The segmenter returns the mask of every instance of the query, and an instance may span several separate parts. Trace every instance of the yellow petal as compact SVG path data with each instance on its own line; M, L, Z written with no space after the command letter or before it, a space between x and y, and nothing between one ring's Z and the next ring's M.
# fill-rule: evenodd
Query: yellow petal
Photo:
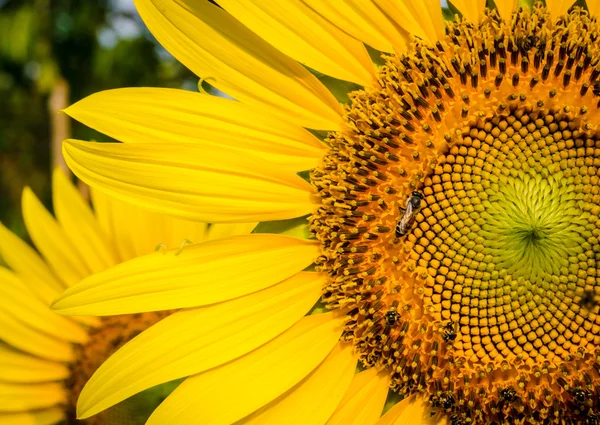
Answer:
M341 323L330 314L306 316L293 327L275 339L244 356L224 365L187 379L155 410L146 425L195 425L200 423L204 425L228 425L248 415L283 394L311 373L332 350L341 334Z
M409 41L409 36L408 32L393 24L385 14L370 0L340 0L336 2L319 0L304 0L305 3L342 30L359 40L378 50L386 52L405 51Z
M186 240L196 243L223 237L248 234L255 228L257 223L224 223L210 224L195 221L183 220L150 211L105 195L101 192L92 188L92 197L98 220L104 224L102 226L114 241L121 258L125 260L155 252L158 244L163 244L167 248L178 248Z
M56 221L45 208L29 188L25 188L23 192L22 203L23 217L29 234L34 243L45 258L56 274L65 284L70 285L80 280L89 274L89 270L86 267L76 247L70 243L64 231L60 227Z
M156 226L155 231L148 234L148 244L144 247L138 246L139 255L143 255L151 252L149 249L155 250L157 243L163 243L169 248L177 248L188 243L189 240L193 243L199 243L207 240L208 230L208 224L194 221L183 220L161 214L155 213L133 206L137 210L138 216L146 217L150 223L155 223L162 222L162 226ZM244 223L234 223L232 224L221 224L224 226L244 226ZM247 234L250 232L243 232L242 234ZM162 229L159 233L158 229Z
M594 17L598 17L600 14L600 1L598 0L586 0L587 6L591 16Z
M365 86L372 86L375 77L374 68L369 56L362 43L350 37L338 28L326 20L300 0L277 1L267 0L219 0L218 4L248 28L285 54L309 67L338 79L349 81Z
M174 249L165 253L159 252L125 262L103 272L91 276L66 291L53 305L53 309L69 315L91 314L96 315L110 315L191 307L207 305L235 298L264 289L291 277L311 264L318 253L318 245L310 241L278 235L253 234L244 236L239 236L186 246L181 251Z
M331 93L305 68L270 45L223 10L206 1L172 0L136 0L135 4L142 18L152 33L169 52L201 78L206 78L214 86L245 104L258 106L264 113L273 115L303 127L325 130L338 130L341 125L342 109Z
M404 425L408 424L413 425L449 425L446 416L435 415L431 417L431 411L422 397L412 396L403 400L390 409L380 420L376 422L376 425Z
M63 409L58 407L53 407L53 408L28 412L10 413L0 413L0 423L3 425L54 425L61 422L65 418Z
M567 13L568 9L574 4L575 0L546 0L546 6L549 11L552 18L555 19Z
M117 201L96 188L90 186L90 192L96 218L107 235L113 244L120 260L124 261L137 256L132 243L132 239L129 230L129 224L137 222L134 220L128 220L129 212L125 207L126 203L121 201Z
M53 174L53 203L56 216L65 233L80 253L89 270L95 273L115 265L118 261L109 240L97 221L88 205L82 198L77 190L67 178L60 168L56 168Z
M0 344L0 369L2 376L1 380L5 382L18 383L36 383L61 380L66 379L71 373L69 369L65 364L41 359L15 350L4 344Z
M230 224L226 223L216 223L209 226L206 240L213 240L215 239L233 236L240 235L250 234L255 227L256 227L257 223L234 223Z
M0 382L0 412L20 412L29 410L45 408L54 406L66 400L65 390L62 383L26 384L12 384Z
M114 245L113 223L112 222L113 218L111 208L111 201L115 198L111 198L95 188L90 187L90 196L94 214L101 228Z
M349 388L339 406L333 415L327 423L327 425L374 425L380 417L386 400L389 388L389 371L385 370L380 372L372 368L355 375Z
M48 306L65 288L63 284L59 282L53 273L46 264L33 249L18 237L8 230L5 226L0 223L0 253L4 260L21 278L24 283Z
M292 425L320 425L325 424L340 402L349 386L355 373L357 358L354 354L351 345L338 343L328 356L309 376L286 393L247 418L239 422L239 425L277 425L281 424Z
M98 220L102 225L114 245L121 261L148 254L154 251L157 244L168 242L163 239L166 232L173 233L169 227L167 231L167 216L150 211L107 195L98 189L91 187L91 194L95 212ZM205 230L205 223L197 223Z
M102 324L101 320L97 317L89 316L77 316L70 318L73 320L77 322L92 328L95 328L101 326Z
M495 4L502 19L510 23L512 18L512 14L517 8L518 0L495 0Z
M175 313L145 331L127 344L105 362L95 373L84 388L78 402L78 412L86 417L103 410L143 390L159 384L198 373L220 365L239 357L268 342L292 326L306 314L319 298L325 276L313 273L301 273L283 282L259 292L230 301L203 308L188 310ZM133 361L135 368L130 367Z
M5 305L5 309L10 309L12 315L17 316L22 322L41 333L46 333L56 338L71 342L82 343L88 340L87 332L80 326L74 322L51 311L46 304L36 298L20 279L12 272L0 266L0 298Z
M92 186L96 186L107 194L155 211L189 219L207 222L245 222L279 220L301 216L311 212L314 206L311 200L312 187L295 174L289 173L261 159L224 146L200 146L196 144L171 144L147 143L130 144L110 143L94 143L71 140L63 143L63 153L71 169L84 181Z
M483 15L485 8L486 0L451 0L451 2L462 14L464 18L472 22L479 22Z
M252 106L248 106L233 100L182 90L155 88L129 88L99 92L84 99L64 110L67 114L90 127L126 143L154 142L173 143L195 143L201 145L221 144L254 155L275 163L292 173L316 167L325 150L325 145L302 127L279 120Z
M67 362L73 360L73 353L72 344L52 337L45 333L42 333L28 326L13 315L9 308L0 303L0 339L6 343L15 347L23 351L46 359Z
M136 257L146 255L154 252L159 244L165 244L163 249L177 248L186 244L190 241L195 244L204 241L206 237L207 223L186 221L144 209L134 205L129 204L117 207L118 211L126 212L126 216L116 218L122 233L126 227L127 233L120 235L121 239L128 238ZM115 200L115 204L121 201Z
M102 214L107 215L111 233L123 260L149 254L155 251L158 245L163 243L165 247L172 248L179 247L185 239L197 243L206 239L207 227L206 223L183 220L147 210L138 206L103 195L98 191L93 191L95 199L105 198Z
M422 0L418 1L410 0L399 0L395 1L385 0L374 0L377 5L394 20L396 24L415 36L429 41L434 43L444 37L444 27L440 2L439 0Z

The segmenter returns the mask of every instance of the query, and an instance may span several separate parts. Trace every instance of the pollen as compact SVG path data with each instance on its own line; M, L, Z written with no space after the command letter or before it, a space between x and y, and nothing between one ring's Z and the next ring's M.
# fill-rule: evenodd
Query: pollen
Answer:
M459 20L447 24L445 38L434 45L416 39L407 55L389 55L378 74L378 87L352 93L346 111L345 129L328 136L330 151L310 177L322 202L311 218L311 228L322 246L317 268L330 276L322 297L330 309L340 310L347 315L343 338L353 344L363 366L389 370L392 389L402 395L422 394L435 412L446 413L452 425L526 423L531 424L600 423L600 328L598 263L600 259L600 116L600 55L597 48L600 26L585 10L574 6L570 13L553 20L545 7L538 3L532 10L519 9L508 22L488 8L479 23ZM415 190L423 198L406 235L393 231L405 217L408 201Z

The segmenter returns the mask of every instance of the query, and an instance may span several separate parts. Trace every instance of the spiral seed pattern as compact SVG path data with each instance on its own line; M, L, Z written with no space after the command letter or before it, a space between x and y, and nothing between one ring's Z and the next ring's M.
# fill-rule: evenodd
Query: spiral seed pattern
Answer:
M310 177L321 199L321 206L311 217L312 230L322 245L318 267L331 275L322 297L330 309L339 309L347 315L344 338L352 342L364 366L389 370L393 389L403 395L424 394L434 411L446 414L452 424L596 424L600 419L600 332L598 263L600 259L600 134L598 130L600 85L599 24L579 7L554 21L540 3L532 11L518 10L507 23L492 9L478 23L459 21L448 24L446 38L434 45L417 40L407 55L387 57L375 89L353 92L346 113L346 129L328 136L331 150ZM393 232L412 191L423 193L423 204L408 235L397 237Z

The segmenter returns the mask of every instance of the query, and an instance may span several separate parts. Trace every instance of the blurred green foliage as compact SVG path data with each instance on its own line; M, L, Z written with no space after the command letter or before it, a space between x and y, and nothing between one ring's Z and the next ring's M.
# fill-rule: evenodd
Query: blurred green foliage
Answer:
M29 185L47 206L51 207L51 156L50 152L51 130L48 100L59 81L67 81L70 93L68 103L72 103L94 92L117 87L140 86L174 87L196 89L197 78L165 52L148 32L134 9L132 0L0 0L0 220L21 236L25 235L20 209L21 190ZM108 140L106 137L72 121L72 137L81 139Z

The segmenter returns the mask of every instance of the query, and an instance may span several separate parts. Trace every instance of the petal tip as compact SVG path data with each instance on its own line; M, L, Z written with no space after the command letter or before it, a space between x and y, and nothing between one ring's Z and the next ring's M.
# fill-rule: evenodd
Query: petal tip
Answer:
M34 194L30 186L26 186L23 188L22 195L24 197L28 197Z
M88 418L91 416L93 416L93 412L90 412L90 409L84 409L80 408L80 405L78 401L76 409L76 416L77 420L83 420Z
M62 300L60 297L51 302L50 309L58 313L61 313L62 308L63 310L62 306L59 305Z
M88 394L88 390L90 386L88 381L84 386L77 400L76 407L76 418L79 420L83 420L97 414L102 411L102 409L98 409L97 402L95 403L92 397Z
M21 204L23 211L24 216L26 214L25 212L29 210L33 203L34 205L37 200L39 202L35 194L32 189L28 186L25 186L22 191Z
M50 306L50 309L55 312L62 315L74 315L68 311L73 309L73 306L69 302L69 295L65 293L53 300Z

